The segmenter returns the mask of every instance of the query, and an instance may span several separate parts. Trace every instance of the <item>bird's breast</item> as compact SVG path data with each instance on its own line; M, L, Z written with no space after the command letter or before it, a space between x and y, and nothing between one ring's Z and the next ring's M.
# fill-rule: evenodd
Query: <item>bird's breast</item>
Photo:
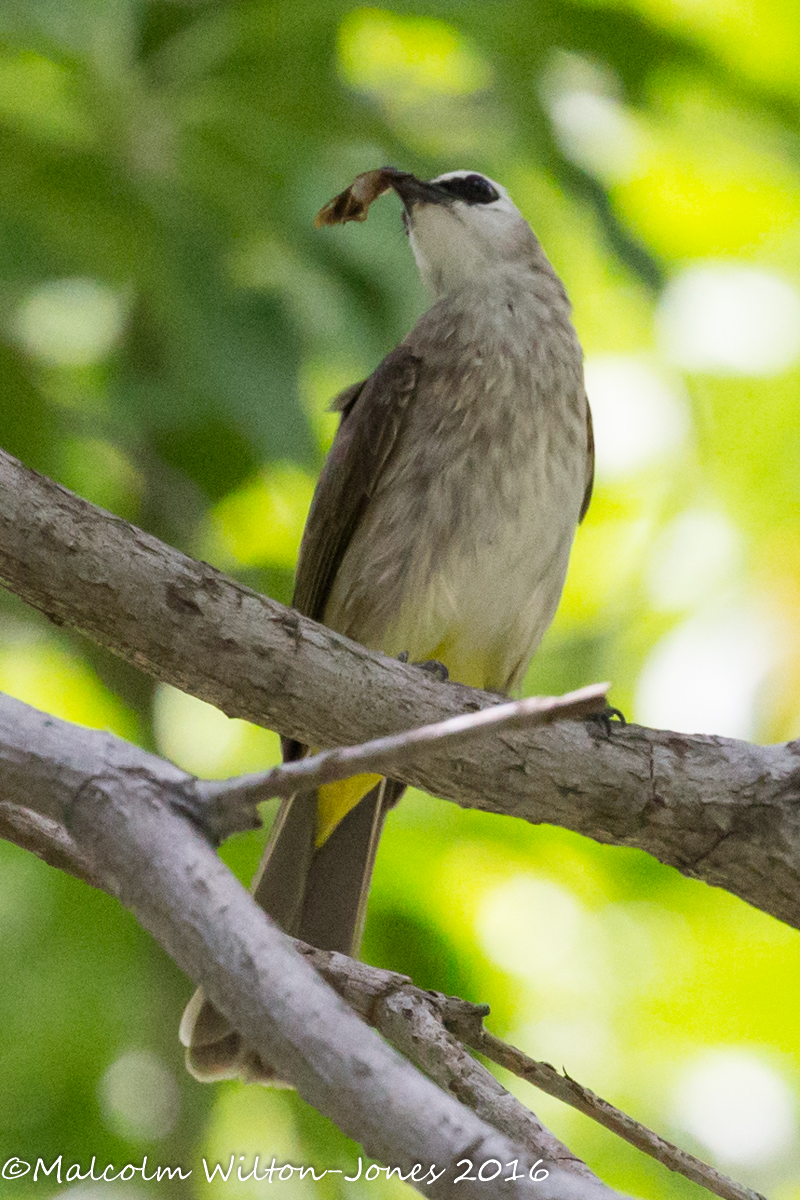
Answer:
M417 389L398 443L338 574L325 620L353 638L392 654L408 651L412 659L442 658L454 679L500 691L515 687L558 604L585 486L587 436L580 350L569 322L523 321L517 311L514 321L497 321L492 313L465 321L458 314L442 313L441 328L428 331Z

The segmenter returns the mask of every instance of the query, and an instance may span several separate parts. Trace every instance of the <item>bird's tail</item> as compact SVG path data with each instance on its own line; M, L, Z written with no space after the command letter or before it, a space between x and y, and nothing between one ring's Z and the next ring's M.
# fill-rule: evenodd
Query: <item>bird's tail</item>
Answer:
M319 948L357 954L361 939L374 860L385 814L401 797L403 786L384 779L356 804L321 845L317 846L317 792L298 793L282 804L251 889L257 902L287 933ZM243 1039L205 997L199 987L184 1011L179 1036L186 1049L187 1070L202 1082L234 1078L280 1086L272 1068L244 1044Z

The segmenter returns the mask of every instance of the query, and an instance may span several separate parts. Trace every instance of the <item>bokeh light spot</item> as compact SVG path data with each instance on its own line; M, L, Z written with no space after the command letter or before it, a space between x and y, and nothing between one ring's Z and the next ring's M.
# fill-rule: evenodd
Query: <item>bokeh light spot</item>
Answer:
M674 1098L675 1117L679 1125L707 1147L721 1161L739 1165L764 1163L776 1158L794 1146L796 1141L795 1102L789 1086L775 1070L747 1050L731 1048L711 1051L689 1065L679 1081Z
M199 534L197 554L223 568L239 565L280 567L290 569L294 567L315 484L314 478L300 467L285 462L269 466L255 478L227 496L211 510Z
M342 72L350 85L362 91L392 94L394 99L416 100L426 93L449 95L467 94L486 87L490 79L489 67L458 30L443 21L427 17L403 16L375 8L361 8L349 13L342 22L339 39L339 55Z
M687 410L681 395L644 361L632 356L610 355L589 357L585 365L586 387L593 418L598 478L613 479L629 474L676 450L684 440L689 426Z
M521 874L491 890L483 900L478 911L476 923L484 951L491 960L504 969L517 975L530 978L569 981L578 958L583 929L584 913L577 899L566 890L549 881Z
M17 310L13 325L14 334L27 353L55 365L70 367L79 367L102 361L115 349L123 333L126 316L126 304L120 294L98 280L87 278L68 278L48 282L35 289Z
M135 715L112 693L103 685L87 662L64 648L56 638L30 636L23 630L17 639L6 630L6 643L0 645L0 689L22 701L62 719L95 728L104 728L130 739L137 738L138 727Z
M723 610L717 608L693 617L664 637L654 648L639 677L635 700L635 719L643 724L682 732L749 738L754 734L758 693L776 659L776 633L765 616L748 607Z
M657 611L679 610L693 605L729 582L741 568L743 551L741 535L734 525L720 513L698 509L693 509L680 514L658 536L652 550L652 562L647 581L651 603Z
M621 104L613 98L588 91L568 91L558 96L551 102L550 112L561 146L570 159L608 181L626 179L635 172L639 160L637 131L633 121Z
M737 375L775 375L787 369L800 358L800 295L792 284L767 271L733 263L711 262L690 266L669 283L660 302L657 319L661 341L669 360L688 370Z
M203 777L220 778L263 768L281 760L278 735L240 719L228 717L217 708L168 685L160 685L155 694L153 706L153 724L159 751L182 769Z
M178 1117L180 1106L180 1094L174 1075L155 1054L147 1050L131 1050L120 1056L108 1069L100 1081L99 1094L106 1124L120 1136L137 1140L162 1139L170 1133Z

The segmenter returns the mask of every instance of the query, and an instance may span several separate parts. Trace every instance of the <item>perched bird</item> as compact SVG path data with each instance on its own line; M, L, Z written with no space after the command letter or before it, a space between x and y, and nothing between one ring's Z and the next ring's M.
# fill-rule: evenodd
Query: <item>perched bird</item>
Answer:
M434 302L401 344L388 355L369 378L348 388L334 403L342 418L313 499L300 553L293 607L371 649L414 661L437 660L458 682L503 693L517 689L558 605L575 531L589 504L593 475L593 438L579 345L564 288L525 219L499 184L473 171L458 170L425 181L392 168L362 176L328 208L325 223L365 217L367 204L389 186L401 197L410 246ZM377 843L386 810L398 800L402 787L371 774L296 795L281 808L254 885L255 899L287 932L319 947L356 954ZM189 1068L199 1079L243 1078L273 1082L271 1070L243 1045L239 1036L198 991L185 1012L181 1030ZM307 748L286 742L284 755L298 758Z

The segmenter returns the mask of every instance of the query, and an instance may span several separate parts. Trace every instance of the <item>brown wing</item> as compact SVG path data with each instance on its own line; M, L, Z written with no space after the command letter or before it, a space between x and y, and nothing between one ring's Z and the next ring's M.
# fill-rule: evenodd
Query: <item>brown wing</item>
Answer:
M587 434L587 452L586 487L579 517L579 524L583 519L589 507L592 495L594 479L595 457L595 451L592 416L587 397L586 404Z
M342 393L334 404L342 413L341 422L316 488L301 544L293 601L293 608L315 620L322 619L334 580L351 539L391 453L417 383L420 360L407 346L401 345L391 352L368 379Z

